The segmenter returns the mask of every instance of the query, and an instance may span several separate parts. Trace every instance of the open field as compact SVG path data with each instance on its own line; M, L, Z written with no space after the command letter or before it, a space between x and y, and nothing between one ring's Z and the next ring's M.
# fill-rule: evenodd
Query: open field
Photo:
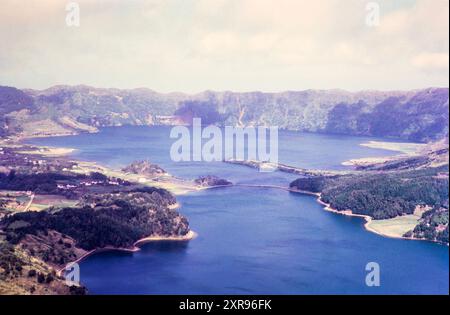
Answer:
M382 220L372 220L366 225L367 229L372 230L377 233L392 237L401 237L407 232L414 229L419 222L420 217L416 215L406 215L400 216L390 219Z
M68 207L75 206L77 202L76 200L69 200L62 196L56 195L36 195L29 192L21 191L4 191L0 191L0 198L4 203L3 208L11 212L36 211L40 211L53 206L56 207Z
M3 208L11 212L19 212L26 211L32 201L33 197L32 193L23 191L14 191L2 190L0 193L0 200L2 200Z
M65 197L57 195L36 195L33 200L28 209L28 211L39 211L43 210L52 206L57 207L71 207L76 205L78 201L74 200L70 200L65 198Z
M417 206L413 214L400 216L391 219L381 220L371 220L366 224L366 228L375 232L381 234L392 237L402 237L405 233L414 229L418 225L423 213L431 208L427 207L423 207Z
M369 220L366 224L366 228L370 231L391 237L403 237L404 234L412 230L418 225L423 213L432 208L425 206L417 206L413 214L404 215L396 217L391 219L381 220Z

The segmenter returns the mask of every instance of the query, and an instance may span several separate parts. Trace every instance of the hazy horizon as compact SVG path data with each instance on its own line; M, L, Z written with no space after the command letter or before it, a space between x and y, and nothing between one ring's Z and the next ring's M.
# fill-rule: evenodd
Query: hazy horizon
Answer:
M341 89L352 92L371 90L385 91L408 90L449 86L449 3L445 0L381 0L375 1L353 0L346 1L330 0L309 1L297 0L216 0L160 0L124 2L115 0L87 1L33 0L24 5L12 0L3 0L0 15L0 38L4 48L0 53L0 85L39 90L56 85L84 85L125 89L144 87L163 93L177 92L193 94L207 90L245 92L257 91L270 92ZM66 5L72 2L79 4L79 26L68 26ZM373 3L380 9L375 24L369 24L367 18L375 13Z
M69 87L73 88L80 87L86 87L95 89L110 90L134 90L145 89L161 94L170 94L177 93L189 95L194 95L208 92L219 93L224 93L228 92L235 93L254 93L258 92L263 93L272 93L274 94L279 93L294 92L317 91L338 91L350 93L379 92L408 92L432 89L449 89L449 86L430 86L408 89L369 89L371 88L355 90L339 88L304 88L280 90L272 90L274 91L266 90L229 90L231 89L223 90L206 89L189 92L173 90L174 91L160 91L150 87L142 86L126 88L118 87L114 87L96 86L82 83L76 84L67 84L61 83L42 88L35 88L23 87L8 85L0 85L0 86L4 86L16 88L23 90L43 91L57 87Z

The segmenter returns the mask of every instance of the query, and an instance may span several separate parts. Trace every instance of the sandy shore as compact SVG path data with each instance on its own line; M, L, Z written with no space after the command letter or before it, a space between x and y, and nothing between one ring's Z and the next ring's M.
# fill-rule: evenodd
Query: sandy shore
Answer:
M65 156L71 154L76 151L76 150L72 148L52 147L39 146L38 149L34 150L26 151L18 151L18 153L25 154L36 155L40 155L50 157L54 157Z
M203 190L209 187L203 187L194 183L194 181L181 179L171 175L167 174L157 177L151 177L143 175L128 173L103 166L95 162L75 160L74 161L77 165L70 171L81 174L88 174L92 172L99 172L109 177L121 178L121 179L147 186L161 188L168 190L176 196L183 195L189 193Z
M138 250L139 250L138 246L149 242L160 241L189 241L197 237L198 235L197 233L191 230L185 235L181 236L171 236L167 237L161 236L151 236L143 238L137 241L132 245L134 246L133 250L137 249Z
M30 145L36 149L29 150L17 151L17 153L33 155L40 155L44 157L54 157L68 158L77 164L75 168L71 169L72 172L82 174L88 174L92 172L99 172L109 177L114 177L148 186L166 189L175 195L182 195L210 188L208 187L197 185L194 181L178 178L167 173L157 177L152 177L144 175L127 173L98 164L95 162L70 159L69 155L77 151L76 149L72 148L43 146L39 145ZM26 145L26 140L33 137L19 137L14 142L6 144L9 147L19 147Z
M173 210L179 209L181 206L179 202L177 202L168 206L168 209Z
M372 157L366 158L352 159L342 162L341 165L348 166L369 166L369 165L385 163L391 161L393 161L399 158L399 156L395 156L391 157Z
M393 156L373 157L368 157L352 159L340 163L345 166L364 166L392 161L401 158L405 158L417 155L426 147L426 144L414 143L389 142L375 141L370 141L365 143L361 143L360 146L368 147L370 148L388 150L397 152L398 154Z
M426 144L420 143L414 143L394 142L372 141L370 141L365 143L359 144L362 146L369 147L370 148L381 149L399 152L409 155L414 155L418 153L424 148L426 147Z

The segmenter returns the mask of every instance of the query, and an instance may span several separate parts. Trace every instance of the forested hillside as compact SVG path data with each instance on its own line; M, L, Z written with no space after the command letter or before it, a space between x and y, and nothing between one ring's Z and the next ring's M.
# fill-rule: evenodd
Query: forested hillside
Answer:
M246 126L251 125L270 125L292 130L369 136L392 137L415 141L426 141L439 139L448 134L449 115L448 88L432 88L420 90L383 92L375 91L350 92L339 90L319 90L291 91L276 93L250 92L243 93L206 91L198 94L189 95L181 93L160 93L144 88L127 90L115 89L103 89L86 86L56 86L45 90L21 90L5 87L0 87L0 133L4 135L19 133L26 136L34 135L69 134L84 132L95 132L97 127L107 126L169 124L179 120L169 120L173 116L178 115L181 120L188 123L194 116L203 118L206 123Z
M407 236L414 236L448 243L449 186L448 169L448 164L440 167L386 172L362 172L358 175L334 176L325 176L309 178L299 178L291 183L290 187L298 190L321 193L321 200L339 211L350 210L355 214L367 215L377 220L392 218L413 213L417 207L430 208L427 212L423 213L421 223Z

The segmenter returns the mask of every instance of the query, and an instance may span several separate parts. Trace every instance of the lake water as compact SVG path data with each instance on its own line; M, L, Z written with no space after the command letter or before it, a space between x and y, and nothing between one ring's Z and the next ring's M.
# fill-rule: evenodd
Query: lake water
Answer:
M179 211L188 217L192 229L198 233L198 237L190 242L161 242L145 244L137 253L107 252L92 256L81 263L81 280L93 294L449 294L449 247L427 242L385 238L366 231L361 218L352 218L326 212L314 197L273 189L229 187L193 193L176 197L182 206ZM169 138L170 127L121 127L102 129L100 133L65 137L34 139L30 142L43 145L71 147L79 150L73 156L78 159L93 161L113 167L121 167L135 160L146 159L158 164L174 175L189 179L211 174L239 183L288 185L297 176L280 172L262 173L247 167L222 163L185 162L181 163L172 162L168 153L174 140ZM391 155L395 152L362 147L360 143L381 139L313 134L279 131L279 162L306 168L343 169L342 162L354 158ZM371 261L380 265L381 283L380 287L369 287L365 285L366 265Z

